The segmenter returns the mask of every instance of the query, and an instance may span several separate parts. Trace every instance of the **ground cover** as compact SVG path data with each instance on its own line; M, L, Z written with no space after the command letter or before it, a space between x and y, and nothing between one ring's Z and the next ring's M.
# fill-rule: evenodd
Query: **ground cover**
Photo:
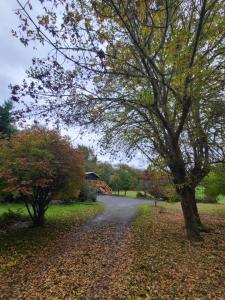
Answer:
M94 226L90 224L87 228L79 227L70 227L60 239L52 239L42 247L38 253L30 253L19 267L9 268L3 273L2 288L2 299L65 299L69 300L80 299L138 300L145 299L153 300L164 299L191 300L195 299L206 300L212 299L221 300L225 293L225 277L223 268L225 263L225 204L198 204L204 224L211 230L203 235L203 241L192 243L186 239L181 210L178 203L169 204L160 202L158 207L151 207L147 205L141 205L137 216L132 224L124 224L104 222Z
M143 194L145 193L142 191L132 191L130 190L126 192L126 195L127 197L136 198L137 193L139 192ZM120 191L120 196L125 196L125 191ZM113 195L116 195L117 197L118 193L117 191L113 191Z
M83 222L93 217L104 210L103 205L96 203L74 203L70 204L60 204L50 205L50 206L46 213L46 226L34 228L28 225L27 227L19 226L12 230L2 230L0 236L0 271L4 272L8 269L16 266L32 252L35 251L39 252L52 240L60 238L63 234L71 228L71 226L77 227ZM28 216L27 212L23 204L0 204L0 218L9 209L14 212L18 212L23 216Z
M200 186L199 185L196 189L196 198L202 200L204 197L204 187ZM126 194L127 198L128 197L136 198L137 193L140 192L143 194L145 193L142 191L127 191ZM221 203L225 203L225 195L219 195L218 198L218 202ZM125 191L120 191L120 196L125 196ZM117 191L113 191L113 195L117 195Z
M207 205L203 204L201 208L203 222L210 228L210 232L203 235L203 241L196 243L191 243L186 240L181 211L178 209L172 209L168 206L163 206L151 209L147 206L141 207L138 217L133 225L127 241L127 247L125 252L129 254L129 265L125 264L126 273L122 271L124 266L120 266L121 269L114 290L115 291L114 298L123 299L202 299L223 299L225 292L225 276L224 271L225 255L224 251L225 247L225 218L218 211ZM224 208L220 205L224 213Z
M197 204L200 214L211 214L225 217L225 202L221 202L221 203L214 204L206 203L199 203ZM165 202L158 202L158 206L169 210L173 210L178 212L181 213L181 206L180 202L171 202L173 203Z

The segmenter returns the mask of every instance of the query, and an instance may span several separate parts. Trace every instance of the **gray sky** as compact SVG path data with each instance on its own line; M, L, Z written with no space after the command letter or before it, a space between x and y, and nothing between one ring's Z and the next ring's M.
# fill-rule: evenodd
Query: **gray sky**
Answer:
M0 88L1 86L0 104L9 98L10 94L8 87L9 83L16 84L21 82L26 76L25 72L31 62L32 57L38 57L36 56L45 57L46 50L42 47L38 47L38 50L35 50L31 47L25 47L15 38L11 35L11 30L17 28L18 21L14 11L17 6L16 0L0 0L0 72ZM125 155L120 154L120 157L112 158L108 155L104 155L100 154L97 144L97 136L93 133L85 134L82 138L79 132L79 128L71 128L67 130L62 130L62 133L70 136L74 144L74 145L83 144L94 148L99 160L104 161L108 161L112 163L126 163L132 166L143 168L146 168L147 163L144 157L139 153L130 161L126 159ZM31 1L35 4L36 0Z

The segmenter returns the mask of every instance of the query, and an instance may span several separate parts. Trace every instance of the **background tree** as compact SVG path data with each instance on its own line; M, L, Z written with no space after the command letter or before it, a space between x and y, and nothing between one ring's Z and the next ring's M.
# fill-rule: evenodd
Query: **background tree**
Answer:
M114 171L114 170L111 164L110 163L102 162L97 162L95 170L96 172L100 177L102 179L109 185L110 185L110 180L112 175Z
M142 183L145 194L149 194L153 196L153 197L157 199L162 197L168 199L175 196L176 192L173 183L169 175L161 170L160 169L152 168L149 167L148 169L144 171L141 178L142 178Z
M9 138L12 134L16 132L16 127L14 123L14 119L12 115L12 110L13 106L11 101L5 101L0 107L0 139L3 138ZM14 198L13 197L12 193L8 193L3 191L3 188L4 190L6 184L5 184L4 180L0 179L0 198L5 201L7 200L11 200ZM1 165L0 168L1 170Z
M26 206L35 227L44 223L44 215L51 200L55 197L63 197L63 199L70 199L78 196L80 187L84 179L83 158L81 152L73 148L69 140L60 136L57 131L52 131L42 128L35 128L19 132L12 136L10 140L1 140L0 155L1 168L0 173L1 178L3 178L7 185L7 190L17 192L22 198Z
M111 179L110 184L113 191L117 191L118 196L119 196L121 189L122 191L122 186L120 177L118 172L119 171L115 172L114 173L111 177Z
M85 171L88 172L94 172L96 171L97 157L94 152L94 150L90 147L89 147L82 145L78 145L78 149L83 153L85 164Z
M74 1L53 1L49 11L49 1L41 1L43 9L38 17L32 19L29 9L33 9L28 0L24 6L17 0L20 8L17 12L21 21L19 32L13 32L26 47L32 41L46 43L52 47L53 51L49 52L48 59L34 59L32 67L28 73L30 83L25 82L20 86L12 86L13 99L17 100L22 95L29 95L35 100L32 106L38 114L54 116L67 124L78 124L82 126L91 126L104 134L103 143L106 148L126 149L130 153L137 149L147 156L153 164L164 168L171 173L177 192L180 196L187 234L189 239L199 239L201 226L195 199L195 188L209 171L211 163L224 159L224 150L221 144L224 124L222 112L224 92L224 22L223 1L194 0L180 1L167 0L159 1L121 1L117 0L99 1L80 0ZM26 103L24 112L30 111Z
M129 171L124 169L120 169L118 172L120 182L121 186L121 188L124 192L125 190L125 195L126 197L126 192L131 189L132 183L132 177L129 172Z
M7 101L2 105L0 107L0 138L3 137L8 137L12 135L12 134L16 132L16 128L14 122L14 120L12 114L12 110L13 106L11 101Z
M203 182L205 197L206 198L205 201L213 203L215 203L219 200L217 199L220 194L225 195L225 176L224 178L225 170L225 165L223 164L219 164L221 165L214 166L208 175L204 178Z
M131 178L131 183L129 189L130 189L134 191L140 191L142 190L141 183L141 176L143 172L142 170L132 167L126 164L120 164L117 166L115 166L121 170L126 170L129 174Z

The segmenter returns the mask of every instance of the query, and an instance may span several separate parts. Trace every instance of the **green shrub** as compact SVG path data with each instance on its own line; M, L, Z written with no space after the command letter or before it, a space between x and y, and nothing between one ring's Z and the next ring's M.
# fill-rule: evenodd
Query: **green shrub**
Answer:
M145 198L145 197L144 193L140 192L137 192L136 194L136 198Z
M204 203L204 198L200 197L195 197L197 203Z
M79 196L78 200L79 199L81 201L90 201L95 202L96 200L96 198L97 192L95 187L89 184L86 184L86 183L82 185L81 188Z
M180 196L178 194L174 194L175 195L171 195L170 198L169 196L167 201L170 202L180 202L181 200Z
M5 212L0 216L0 228L4 228L10 225L11 224L18 222L27 220L27 218L21 214L21 209L16 210L18 211L12 211L11 209L7 209L9 210Z
M212 203L213 204L218 203L217 197L212 197L206 196L200 201L203 203Z
M225 165L221 164L212 168L212 169L209 174L205 178L203 181L203 184L205 188L204 193L205 191L205 196L203 201L206 203L217 203L218 201L218 196L221 194L225 194L225 182L224 177L225 169Z

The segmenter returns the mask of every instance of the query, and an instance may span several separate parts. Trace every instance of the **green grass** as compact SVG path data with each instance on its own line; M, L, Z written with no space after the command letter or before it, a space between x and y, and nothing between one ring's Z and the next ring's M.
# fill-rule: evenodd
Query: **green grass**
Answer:
M30 226L30 227L14 229L1 234L0 237L0 271L3 271L18 264L20 260L31 252L38 250L48 244L48 242L55 239L68 230L74 225L78 225L87 220L93 217L104 210L104 208L101 204L95 203L72 203L70 204L60 204L50 205L50 206L46 213L46 222L45 226L35 228ZM13 211L20 211L22 215L26 216L28 215L25 207L21 204L0 204L0 216L9 209Z
M145 193L142 191L130 191L132 190L128 191L127 190L126 195L127 197L136 198L137 193L140 192L143 194ZM120 191L119 197L120 196L125 196L125 191ZM116 196L118 195L117 192L118 191L113 191L113 195L117 195Z
M9 210L11 210L15 212L18 211L23 215L25 216L28 215L26 208L23 204L6 203L0 203L0 218L1 216L1 215Z
M81 203L77 202L79 203L59 204L54 204L50 205L48 210L46 212L46 217L47 223L59 221L59 222L63 221L63 222L67 220L72 218L72 217L76 219L77 217L80 218L80 214L84 212L86 208L93 207L101 207L101 205L96 203ZM6 203L0 203L0 217L2 216L1 215L9 210L16 212L18 211L24 216L28 216L28 213L26 208L24 204Z
M198 186L196 189L196 198L201 199L205 198L204 197L204 187L202 186ZM136 198L136 194L140 191L127 191L126 195L127 197ZM219 195L218 198L218 202L221 203L225 203L225 195ZM125 196L125 191L120 191L120 196ZM116 195L117 197L117 191L113 191L113 195ZM139 192L143 193L145 192L141 191Z
M128 197L136 198L137 191L127 191L126 194L127 198ZM119 196L125 196L125 191L120 191ZM118 195L117 191L113 191L113 195L117 195L116 196Z
M147 220L149 221L150 216L152 212L152 208L148 205L145 204L141 205L140 204L138 214L135 220L134 225L137 226L141 225L141 224L146 222Z
M225 203L212 204L202 203L198 203L197 205L200 213L213 214L223 216L225 216ZM158 202L158 206L163 207L168 209L177 210L181 211L181 206L179 202L174 203L162 202Z

